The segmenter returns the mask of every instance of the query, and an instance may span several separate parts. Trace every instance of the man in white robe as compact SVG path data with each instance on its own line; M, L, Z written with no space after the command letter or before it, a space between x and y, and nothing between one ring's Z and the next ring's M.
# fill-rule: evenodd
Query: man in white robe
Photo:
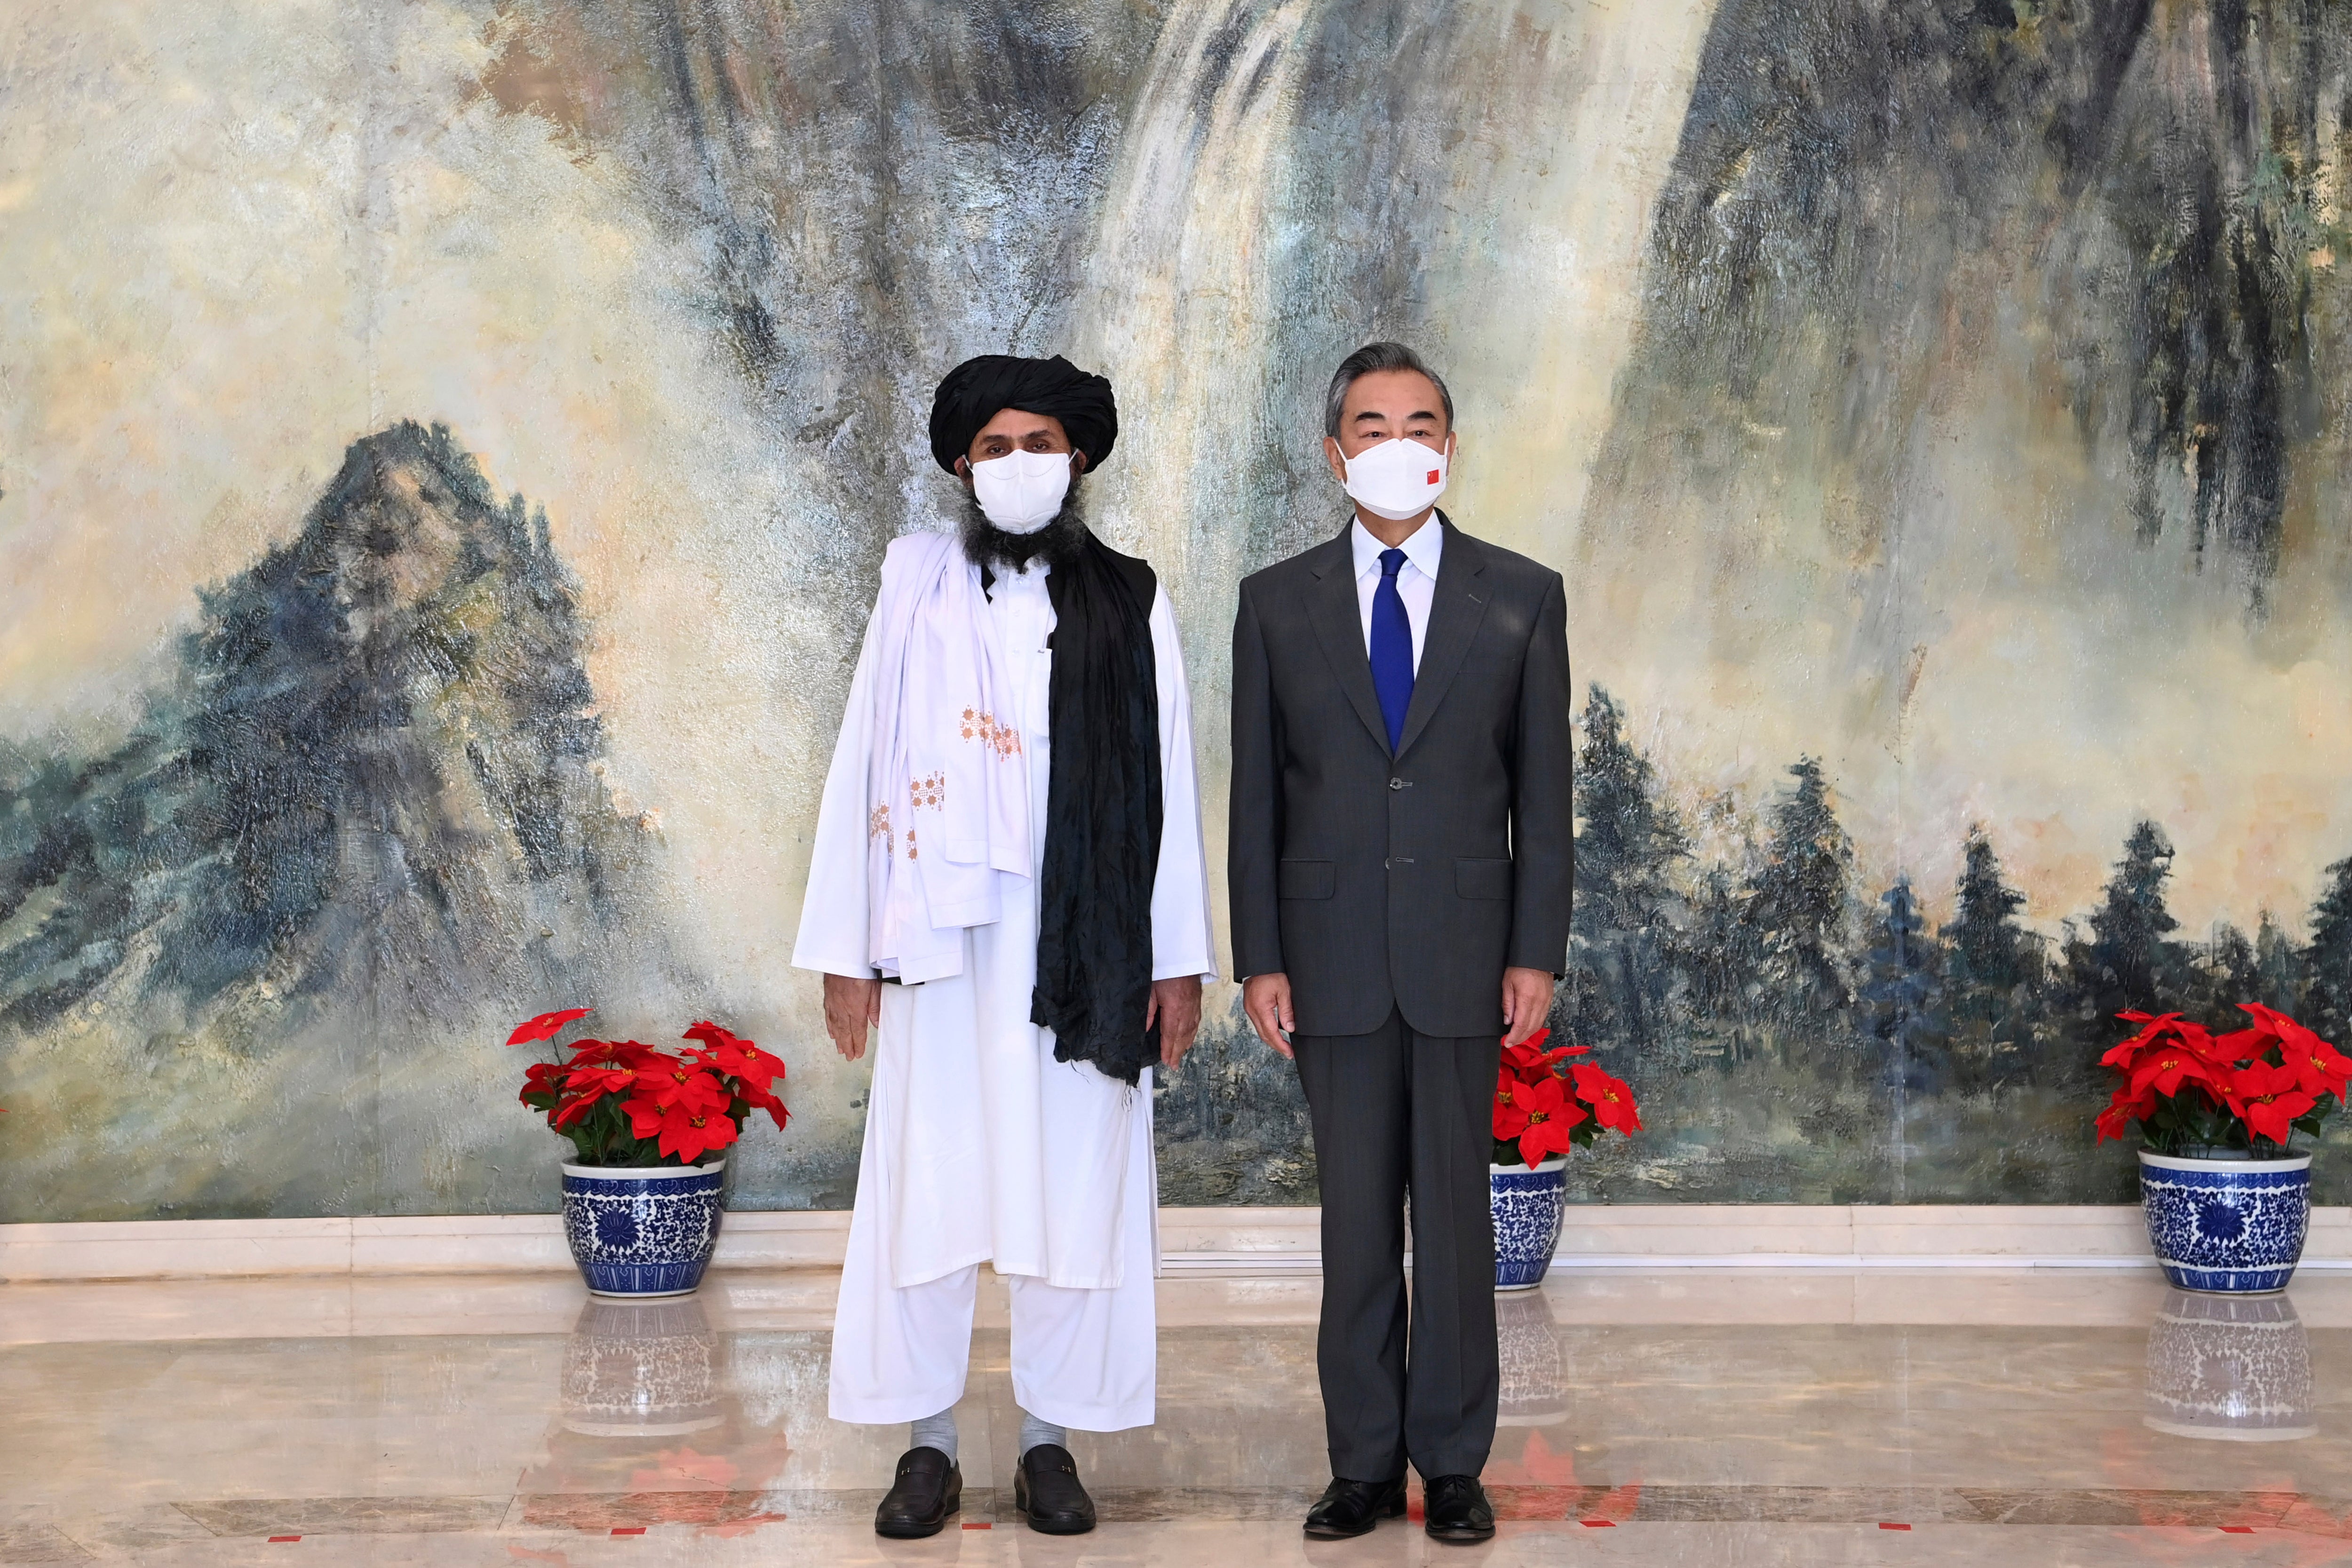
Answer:
M1184 668L1169 601L1147 567L1093 541L1066 497L1072 481L1108 455L1117 426L1108 382L1054 361L988 356L959 367L942 386L931 426L934 456L972 492L960 536L909 534L890 546L825 789L793 963L825 973L828 1027L845 1058L862 1056L869 1024L879 1024L859 1179L833 1340L830 1414L845 1422L913 1424L911 1444L876 1523L889 1537L930 1535L955 1511L961 1489L952 1408L963 1395L980 1266L1009 1278L1013 1382L1024 1419L1015 1495L1032 1527L1057 1534L1091 1529L1095 1514L1065 1443L1066 1428L1108 1432L1151 1423L1155 1407L1157 1230L1150 1059L1172 1068L1191 1043L1214 961ZM1106 709L1063 683L1088 674L1130 721L1125 740L1155 752L1113 799L1097 799L1119 761ZM1052 790L1055 719L1087 747L1066 760L1059 797ZM1107 996L1083 1031L1034 1021L1084 1012L1073 996ZM1108 670L1068 664L1120 650L1124 635L1135 658ZM1046 927L1054 974L1040 976L1040 923ZM1083 583L1096 602L1072 610Z

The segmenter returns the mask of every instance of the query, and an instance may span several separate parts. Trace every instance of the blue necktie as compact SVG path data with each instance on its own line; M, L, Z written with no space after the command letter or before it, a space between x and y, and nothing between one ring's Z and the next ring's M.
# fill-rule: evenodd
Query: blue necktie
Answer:
M1398 750L1412 691L1414 677L1411 625L1397 585L1398 574L1407 557L1401 549L1387 549L1381 554L1381 578L1373 597L1369 644L1370 665L1393 754Z

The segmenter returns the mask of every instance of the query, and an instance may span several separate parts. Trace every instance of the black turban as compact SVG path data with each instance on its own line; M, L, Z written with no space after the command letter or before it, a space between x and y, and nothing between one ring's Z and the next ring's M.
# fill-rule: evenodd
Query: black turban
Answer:
M1086 454L1088 472L1100 468L1111 452L1118 427L1112 386L1106 377L1083 372L1060 356L1044 359L990 354L969 359L950 372L938 388L929 426L932 455L942 468L953 473L958 459L968 456L972 438L1001 411L1009 408L1053 417L1060 421L1074 447Z

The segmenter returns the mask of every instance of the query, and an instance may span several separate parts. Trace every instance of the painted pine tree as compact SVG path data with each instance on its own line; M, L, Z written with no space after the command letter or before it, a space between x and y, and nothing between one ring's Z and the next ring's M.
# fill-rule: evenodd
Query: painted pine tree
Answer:
M1942 932L1952 950L1956 983L1969 992L1999 999L2005 1005L2016 989L2036 978L2039 955L2017 917L2027 902L2024 894L2004 884L1999 858L1982 826L1971 826L1964 843L1964 866L1957 885L1956 919Z
M1761 958L1759 977L1768 1002L1788 1024L1819 1020L1823 1013L1843 1010L1851 1000L1848 963L1849 882L1853 860L1851 841L1835 816L1825 775L1818 760L1807 755L1788 768L1794 784L1773 804L1766 860L1751 881L1743 918L1756 934Z
M1987 1089L2031 1079L2050 1034L2043 984L2047 971L2040 939L2020 921L2026 895L2006 884L1996 851L1981 825L1972 825L1964 841L1964 865L1956 887L1956 918L1941 932L1948 947L1947 994L1953 1031L1951 1062L1955 1087Z
M1695 1034L1694 1048L1733 1067L1754 1053L1763 997L1758 980L1760 952L1756 931L1746 919L1746 894L1727 867L1709 866L1692 897L1690 921L1673 944L1672 960L1683 981Z
M2183 954L2181 1001L2195 1016L2216 1027L2233 1026L2243 1020L2235 1008L2240 1002L2264 1000L2255 943L2238 926L2224 920L2216 923L2207 942L2186 946Z
M2341 1045L2352 1037L2352 857L2326 867L2327 887L2313 910L2310 940L2301 952L2307 984L2303 1002L2303 1020L2326 1038Z
M2179 944L2169 939L2179 923L2168 909L2164 891L2175 853L2168 837L2155 822L2143 818L2133 826L2097 909L2088 915L2089 938L2084 940L2070 921L2066 952L2067 1008L2075 1038L2076 1055L2093 1060L2115 1039L2116 1015L2126 1009L2161 1011L2182 1003L2185 963Z
M2301 953L2270 910L2262 910L2254 941L2255 968L2255 988L2252 998L2300 1017L2304 1009L2306 986Z
M1570 959L1572 973L1564 1002L1579 1041L1598 1046L1620 1045L1651 1055L1667 1047L1672 1031L1667 1015L1674 975L1666 955L1674 934L1673 914L1680 900L1672 878L1676 862L1688 856L1687 839L1673 810L1658 798L1653 765L1625 737L1622 708L1598 683L1591 686L1582 721L1584 735L1575 788L1580 822Z
M1885 910L1876 923L1876 940L1867 954L1862 985L1865 1028L1878 1058L1883 1084L1908 1093L1930 1089L1941 1082L1948 1033L1943 1015L1943 952L1919 909L1907 876L1900 876L1879 900Z

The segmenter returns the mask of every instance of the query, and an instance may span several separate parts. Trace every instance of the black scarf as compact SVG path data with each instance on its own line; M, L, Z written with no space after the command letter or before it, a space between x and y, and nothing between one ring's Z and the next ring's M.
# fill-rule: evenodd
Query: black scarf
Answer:
M1055 1031L1057 1061L1090 1061L1104 1074L1131 1085L1159 1058L1158 1026L1145 1028L1152 976L1151 907L1163 813L1154 649L1149 621L1157 584L1147 563L1112 552L1088 531L1066 556L1055 559L1046 584L1056 616L1050 679L1050 763L1033 1023Z

